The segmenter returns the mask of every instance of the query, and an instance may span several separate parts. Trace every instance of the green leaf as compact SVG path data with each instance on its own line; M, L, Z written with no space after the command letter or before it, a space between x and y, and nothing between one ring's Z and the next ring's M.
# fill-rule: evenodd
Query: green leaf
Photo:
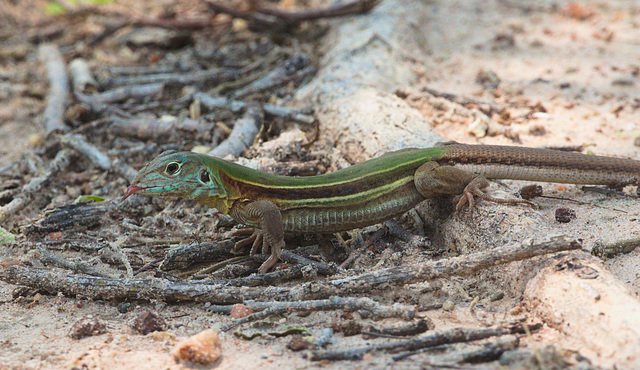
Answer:
M54 1L50 1L52 2L47 3L45 7L45 9L48 14L55 15L60 15L65 13L65 10L63 6L62 6L58 3Z
M84 196L80 196L74 200L74 203L78 204L79 203L87 203L92 201L97 202L103 202L105 199L102 197L94 195L82 195Z
M12 234L6 230L4 228L0 227L0 245L2 245L6 243L10 243L15 241L16 236L13 234Z

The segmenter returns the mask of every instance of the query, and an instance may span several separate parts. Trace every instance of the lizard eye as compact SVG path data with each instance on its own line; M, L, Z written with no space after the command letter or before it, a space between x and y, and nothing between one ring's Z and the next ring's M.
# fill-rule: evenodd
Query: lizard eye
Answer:
M175 175L178 171L180 167L177 162L170 162L166 167L165 172L170 175Z
M202 170L200 173L200 181L204 183L207 183L211 181L211 179L208 171L206 170Z

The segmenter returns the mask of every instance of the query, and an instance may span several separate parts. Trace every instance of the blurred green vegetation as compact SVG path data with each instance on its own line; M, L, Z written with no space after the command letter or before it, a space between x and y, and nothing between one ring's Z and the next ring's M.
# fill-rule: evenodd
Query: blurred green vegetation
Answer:
M46 6L46 10L48 14L57 15L64 14L66 11L65 7L59 3L55 1L50 1ZM84 4L99 5L111 3L116 0L69 0L68 3L72 5Z

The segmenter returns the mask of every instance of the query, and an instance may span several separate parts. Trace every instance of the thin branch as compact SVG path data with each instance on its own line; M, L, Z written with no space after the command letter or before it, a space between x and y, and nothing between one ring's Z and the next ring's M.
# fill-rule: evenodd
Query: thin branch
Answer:
M303 55L295 55L274 68L264 76L250 83L246 86L233 92L230 96L234 99L240 98L267 90L275 87L284 85L290 81L298 81L316 72L316 68L309 65L309 59Z
M565 237L560 237L549 242L536 245L517 245L495 248L489 251L458 257L366 273L351 278L325 281L311 281L291 287L271 287L267 289L242 286L238 287L231 287L223 283L208 283L177 282L154 278L150 279L111 279L72 275L61 275L48 271L19 266L13 266L0 270L0 279L9 283L33 287L47 291L86 296L95 299L136 299L178 301L193 301L229 304L252 300L271 300L290 301L327 298L333 296L343 296L370 291L381 284L393 286L455 275L466 276L483 269L540 255L581 248L578 243Z
M204 86L211 86L223 82L238 79L239 73L236 69L226 68L220 68L222 69L204 70L190 72L168 73L153 74L136 76L128 76L112 78L104 82L104 86L141 85L148 84L163 83L167 85L176 87L189 85Z
M13 199L10 203L0 207L0 221L3 221L6 217L10 216L19 211L29 203L56 175L64 171L70 164L70 153L66 150L61 150L56 155L52 162L49 165L47 172L41 176L32 178L23 188L18 197Z
M196 264L227 259L234 256L230 252L235 243L232 239L225 239L216 241L197 243L174 245L170 245L165 257L158 268L165 271L176 270L185 270Z
M88 64L86 60L81 58L75 58L69 65L69 71L71 75L73 83L73 89L75 94L84 94L84 93L97 90L98 84L91 72Z
M97 147L87 141L84 135L78 134L68 134L61 137L60 141L88 159L95 165L103 170L115 173L131 182L137 173L138 172L122 160L118 158L113 161Z
M199 99L203 105L210 109L228 109L235 112L242 110L251 103L241 101L228 99L223 97L213 97L208 94L200 92L196 92L193 97L195 99ZM276 106L269 104L261 104L266 114L292 120L296 122L309 125L315 123L315 118L314 117L304 113L305 110Z
M263 125L264 117L264 112L260 104L248 104L243 117L236 121L233 129L229 137L213 149L209 151L208 155L214 156L222 158L230 154L235 157L239 156L245 149L251 146Z
M60 139L61 142L81 154L92 162L96 166L105 171L110 169L112 165L110 158L99 150L96 146L88 142L84 136L80 134L74 134L70 135L63 135Z
M96 270L85 262L81 261L72 262L67 259L61 258L57 256L43 248L38 249L39 254L39 260L44 264L48 264L52 265L93 276L102 277L108 277L110 276Z
M164 83L150 83L152 84L133 85L125 86L102 92L89 95L90 94L85 94L81 91L75 91L75 95L80 101L89 105L95 111L101 110L103 105L131 99L147 99L151 97L160 97L164 90Z
M373 234L356 250L352 251L347 259L341 263L339 267L342 269L346 269L372 245L385 235L387 230L384 228L380 228Z
M369 345L367 346L344 350L326 351L316 351L312 353L311 360L317 361L322 360L352 360L361 359L364 354L374 351L388 351L392 350L397 351L415 351L424 348L434 347L445 344L475 341L491 337L517 333L525 333L521 323L517 323L506 326L496 326L485 328L460 328L442 331L427 333L415 338L393 342Z
M68 131L69 127L64 122L64 116L69 89L69 83L65 63L57 46L50 44L40 45L39 52L39 58L45 63L49 85L49 91L47 99L47 104L44 114L44 122L47 133L54 131Z
M116 135L128 137L133 137L144 140L155 140L166 139L175 135L179 136L192 135L201 138L205 137L210 134L214 124L200 120L196 120L189 118L180 118L169 121L151 118L139 119L126 119L113 117L109 128L110 132Z
M283 250L281 255L281 259L286 262L303 266L307 266L316 270L319 274L327 276L336 274L338 269L334 264L328 264L316 261L299 255L292 252L288 250Z
M341 290L348 290L362 292L383 284L399 285L431 280L448 276L466 276L471 275L483 269L529 258L539 255L582 248L579 243L564 236L554 238L549 242L538 244L502 246L478 253L434 261L396 267L388 268L342 279L330 281L330 285Z
M221 331L228 331L240 325L251 322L263 319L267 317L293 311L322 311L342 309L348 311L355 311L362 310L369 311L375 319L379 319L393 317L399 317L405 320L410 320L414 318L416 310L414 306L404 305L397 303L389 306L381 304L369 298L352 298L332 297L328 299L296 302L270 302L266 303L254 302L245 302L245 305L254 310L262 310L260 311L236 320L231 323L221 327Z

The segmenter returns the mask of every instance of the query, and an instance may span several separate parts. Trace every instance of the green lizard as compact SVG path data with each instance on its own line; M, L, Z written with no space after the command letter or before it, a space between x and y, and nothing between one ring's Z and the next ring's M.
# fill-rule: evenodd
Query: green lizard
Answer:
M260 272L266 272L276 264L285 245L283 233L331 233L372 225L400 215L426 199L444 195L461 195L455 209L459 210L467 203L473 208L474 195L484 200L502 203L522 203L527 201L519 199L496 199L482 192L489 184L487 179L506 179L615 186L640 185L640 161L524 147L447 144L438 147L397 151L332 173L309 177L292 177L269 174L216 158L189 152L164 152L144 167L127 190L125 198L135 193L160 196L171 196L191 199L230 215L239 222L255 228L251 236L237 243L234 251L252 243L251 253L256 254L262 244L262 253L272 253L260 268Z

